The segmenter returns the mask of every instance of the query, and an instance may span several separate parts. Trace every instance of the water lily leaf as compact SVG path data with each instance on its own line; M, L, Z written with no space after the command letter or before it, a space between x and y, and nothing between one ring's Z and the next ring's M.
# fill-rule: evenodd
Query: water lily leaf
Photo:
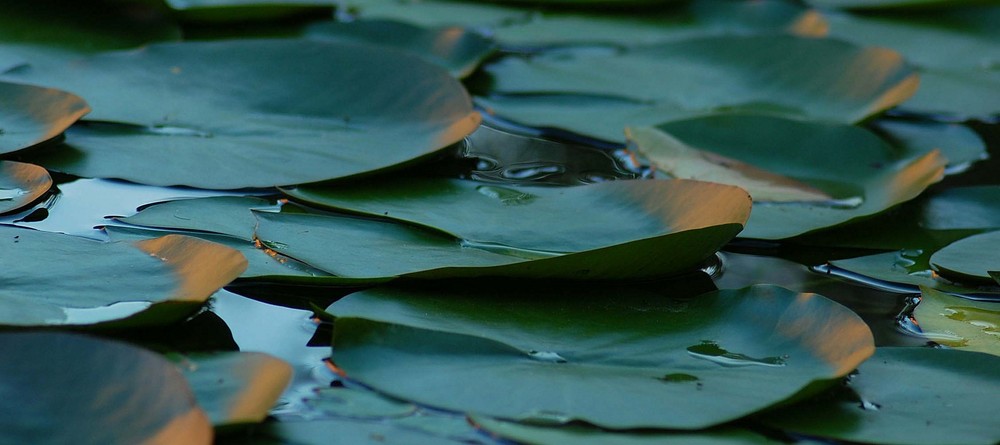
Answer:
M889 291L912 294L920 292L919 287L927 287L944 292L981 297L1000 296L995 287L970 285L966 283L958 284L944 279L931 268L930 260L935 251L931 249L903 249L898 251L833 261L823 266L817 266L815 270Z
M326 11L331 11L336 4L336 0L166 0L166 5L179 14L182 19L190 21L219 22L238 22L252 20L280 19L285 17L307 13Z
M921 113L944 114L959 120L996 116L1000 111L1000 73L995 68L1000 65L1000 45L995 44L1000 35L995 24L1000 18L1000 7L985 8L975 7L938 11L922 14L882 16L841 14L829 14L831 36L864 45L872 45L891 48L919 67L921 74L920 88L912 98L901 105L903 109Z
M947 159L949 164L946 174L959 173L971 167L973 163L989 158L985 143L977 133L967 126L959 124L934 122L930 121L913 121L881 119L871 123L870 127L887 142L905 151L908 156L926 153L936 149L940 151Z
M762 444L780 443L746 430L732 429L721 429L687 433L655 431L616 432L578 425L555 427L510 422L481 416L471 416L471 420L479 427L495 435L524 444L539 445L597 445L611 443L622 445L657 445L674 442L695 445L719 445Z
M610 428L702 428L732 420L792 397L809 385L846 374L875 350L870 330L853 312L823 297L766 286L666 298L660 293L621 288L576 288L538 286L527 289L374 289L348 295L327 309L336 317L332 360L349 376L390 395L437 407L504 418L562 423L575 419Z
M257 430L265 439L250 443L255 444L312 445L376 445L388 443L402 445L425 445L429 443L462 444L476 443L463 438L453 438L438 434L433 434L417 428L396 425L395 422L363 421L352 419L325 419L321 420L276 422L268 423Z
M15 212L30 204L45 194L52 187L52 179L45 169L35 165L9 161L0 161L0 214Z
M899 157L896 150L873 134L859 127L792 120L760 115L714 115L705 117L667 123L650 129L631 131L636 148L649 156L654 165L665 167L666 173L689 179L706 179L747 187L755 198L754 209L741 237L768 239L788 238L872 215L915 197L943 176L945 160L936 150L911 157ZM681 151L687 158L679 158Z
M42 166L80 176L119 178L152 185L180 185L224 189L286 185L349 176L401 165L432 154L471 133L480 121L464 88L445 71L413 56L377 46L309 40L278 39L274 40L235 40L152 45L138 51L102 53L56 71L26 70L6 75L19 81L61 86L86 96L94 109L89 118L95 121L113 121L121 124L93 124L72 129L67 135L68 146L50 148L31 157Z
M630 45L654 43L699 35L727 33L788 32L806 36L821 37L826 31L826 23L817 11L779 1L765 1L732 3L697 0L688 4L672 2L664 8L643 8L638 14L634 11L607 9L599 11L545 9L507 6L495 4L476 4L429 0L417 2L369 0L349 0L348 4L363 18L396 20L426 26L465 26L484 31L508 48L531 49L554 45L588 43Z
M930 262L933 268L942 274L958 281L993 281L988 272L1000 269L1000 231L994 231L971 236L955 242L934 253L930 258Z
M181 30L155 5L132 2L99 1L95 2L66 2L58 0L36 0L29 2L14 0L2 0L0 7L4 12L0 19L0 72L28 63L41 69L50 69L83 56L103 51L132 48L152 42L181 40Z
M465 77L471 74L482 61L493 53L494 46L491 40L477 33L456 26L433 28L424 28L406 23L386 20L359 20L350 22L322 22L309 26L304 35L313 39L367 43L387 46L411 53L446 69L456 77Z
M126 217L114 218L118 221L133 225L151 228L196 231L229 236L252 242L257 221L250 210L255 209L277 209L274 201L263 198L244 196L224 196L175 200L156 203L145 206L136 214Z
M241 424L261 422L275 404L282 393L291 381L293 371L290 365L282 360L263 353L253 352L233 352L224 353L178 356L172 359L184 375L193 391L198 403L207 413L211 422L216 428Z
M0 82L0 136L0 154L16 151L48 141L58 136L71 125L90 110L86 102L78 96L59 90L5 82Z
M910 445L953 444L993 444L1000 440L1000 429L989 407L995 403L996 392L991 390L1000 376L1000 357L982 353L948 349L883 347L877 349L873 357L861 365L856 376L851 377L846 387L836 393L819 396L814 401L794 405L764 416L765 423L783 430L853 442Z
M571 253L658 237L668 233L714 226L743 224L749 213L747 194L740 189L693 181L614 181L577 187L541 187L507 186L443 178L400 178L352 185L306 185L282 190L293 197L314 205L340 210L401 220L444 231L475 247L534 251L542 254ZM699 205L711 201L713 205Z
M910 96L917 87L917 75L898 54L883 48L862 48L841 41L776 35L714 36L636 47L624 51L564 54L557 52L541 54L530 59L507 57L483 68L493 76L493 95L480 101L497 114L527 125L557 127L609 140L620 140L625 126L643 126L725 110L739 110L846 123L853 123L901 102Z
M904 8L911 8L915 9L920 8L953 7L968 4L978 5L992 0L974 0L808 0L808 3L818 7L869 10L891 9Z
M0 325L9 327L62 326L122 327L168 324L182 319L204 303L213 293L239 275L246 268L246 260L235 250L189 237L174 235L132 243L106 243L65 235L0 225L0 240L4 245L4 255L0 257L0 279L6 283L0 297Z
M914 310L913 315L924 335L939 344L970 351L986 352L995 355L1000 355L1000 302L988 302L972 300L951 295L922 286L920 302Z
M417 409L416 405L387 398L370 391L340 387L315 388L313 397L306 398L304 402L310 409L331 416L361 419L378 419L397 418L412 415Z
M4 360L0 361L0 378L5 396L0 407L5 414L0 418L0 441L10 443L56 444L166 444L171 443L212 444L213 432L206 414L198 407L184 378L170 362L155 353L119 342L66 333L0 333L0 347L4 352ZM53 366L53 359L64 361L73 366Z

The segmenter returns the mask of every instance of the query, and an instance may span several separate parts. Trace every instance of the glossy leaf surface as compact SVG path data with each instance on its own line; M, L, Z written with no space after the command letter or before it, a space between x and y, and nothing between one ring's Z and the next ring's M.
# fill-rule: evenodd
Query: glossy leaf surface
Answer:
M912 313L923 334L934 342L963 350L984 352L1000 356L1000 302L989 302L972 300L951 295L929 288L922 288L920 302Z
M50 148L31 158L49 168L81 176L117 178L155 185L180 185L224 189L294 184L348 176L397 166L435 152L471 133L480 122L465 91L447 72L413 56L375 46L307 40L236 40L153 45L138 51L104 53L56 71L29 70L6 76L19 81L58 86L86 96L94 110L87 118L119 124L93 124L76 128L68 135L67 146Z
M332 359L348 376L394 396L452 410L509 418L561 423L579 419L609 428L701 428L738 418L791 397L810 384L846 374L874 351L870 330L854 313L821 296L797 293L770 285L710 293L695 298L680 294L676 299L643 291L618 289L547 287L505 292L501 289L468 290L448 289L404 290L382 289L363 291L343 298L327 309L336 317Z
M0 442L9 443L105 445L116 444L212 444L213 432L206 414L198 407L184 378L170 362L155 353L119 342L72 334L71 333L0 333L0 347L4 352L4 360L0 361L0 379L4 396L0 403L4 414L0 419ZM60 367L54 360L73 365Z
M86 102L78 96L59 90L6 82L0 82L0 153L7 153L24 149L55 138L76 121L90 110Z
M993 444L1000 439L1000 426L996 423L990 409L996 399L995 383L1000 376L1000 357L982 353L932 348L879 348L873 357L861 365L846 387L837 393L821 396L813 401L795 405L765 416L764 421L771 426L798 433L864 443L921 445L940 444Z
M964 238L946 246L932 255L929 261L935 270L946 276L958 281L993 281L987 272L1000 270L1000 231L993 231Z
M246 268L246 260L235 250L189 237L174 235L131 243L106 243L65 235L4 226L0 226L0 241L4 246L4 255L0 257L0 275L6 284L0 296L0 324L14 327L95 325L102 327L118 327L168 324L184 318L200 306L217 290L238 276Z
M752 111L785 116L848 123L856 122L901 102L910 96L917 87L917 74L897 53L881 48L863 48L839 41L771 35L705 37L631 48L625 51L563 54L556 52L536 56L530 59L507 57L484 68L493 78L492 96L479 100L498 115L527 125L557 127L609 140L620 140L625 126L644 126L726 110Z
M753 212L741 237L769 239L788 238L875 214L919 195L925 188L941 179L946 161L936 150L904 157L897 156L897 150L866 130L853 126L797 121L774 117L747 115L718 115L666 123L652 129L636 129L632 134L634 145L668 173L691 179L707 179L747 187L755 198ZM685 159L677 156L680 151L687 154Z
M0 161L0 214L15 212L28 205L45 194L52 185L52 179L45 169L35 165L9 161Z
M288 363L267 354L251 352L226 353L180 356L173 359L192 389L198 403L207 413L212 424L216 427L262 422L292 379L293 370Z

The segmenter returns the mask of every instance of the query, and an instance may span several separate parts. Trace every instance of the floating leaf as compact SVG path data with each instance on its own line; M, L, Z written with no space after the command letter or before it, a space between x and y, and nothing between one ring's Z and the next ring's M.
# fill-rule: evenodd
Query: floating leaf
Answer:
M985 2L982 0L808 0L808 3L819 7L867 10L898 9L940 8L945 7L952 8L956 6L961 6L965 4L980 4Z
M303 400L309 409L330 416L361 419L380 419L404 417L412 414L418 409L415 405L405 402L389 399L367 390L351 389L343 387L326 388L315 388L314 396Z
M55 69L62 64L86 55L109 50L133 48L151 42L180 40L182 31L155 5L138 2L67 2L59 0L35 0L28 2L16 0L1 0L0 9L4 12L0 17L0 73L25 63L43 69Z
M825 265L813 268L817 271L859 282L887 291L912 294L920 292L919 287L924 286L944 292L974 296L1000 296L1000 292L995 289L957 284L944 279L931 269L930 260L935 251L928 249L903 249L898 251L864 256L854 258L832 261Z
M749 188L764 194L755 196L754 210L741 237L768 239L788 238L872 215L915 197L942 177L945 160L935 151L911 157L898 157L896 150L866 130L852 126L801 121L758 115L715 115L668 123L634 133L637 148L648 155L655 165L665 164L667 172L684 178L716 180ZM716 171L706 178L702 175L706 163ZM688 158L679 159L677 151L688 153Z
M241 424L262 422L292 379L293 370L288 363L266 354L251 352L237 352L180 356L173 359L189 383L200 406L207 412L212 424L216 427L231 426Z
M359 20L350 22L322 22L309 26L304 33L307 37L315 39L376 44L408 52L446 69L457 77L465 77L471 74L482 61L493 53L494 45L490 40L477 33L458 27L423 28L402 22L383 20Z
M0 300L0 325L19 327L44 326L77 326L118 327L168 324L182 319L204 303L213 293L239 275L246 268L246 260L235 250L189 237L174 235L131 243L106 243L65 235L4 226L0 226L0 241L4 246L4 255L0 256L0 281L6 282Z
M532 126L558 127L609 140L620 140L625 126L644 126L726 110L752 111L778 115L848 123L856 122L901 102L910 96L917 87L917 75L898 54L884 48L862 48L841 41L774 35L722 36L698 38L632 48L625 51L565 54L558 52L545 53L529 59L507 57L484 68L493 78L492 97L477 99L498 115Z
M89 119L120 124L95 123L75 127L67 133L67 146L49 147L28 156L41 166L81 176L117 178L155 185L181 185L226 189L294 184L354 175L398 166L432 154L472 132L480 122L463 87L445 71L412 56L375 46L307 40L236 40L153 45L138 51L102 53L59 70L44 71L30 70L6 75L23 82L58 85L86 96L94 109Z
M534 251L541 254L570 253L656 238L671 233L708 227L743 224L749 213L747 194L740 189L693 181L613 181L577 187L540 187L510 186L440 178L399 178L348 185L307 185L282 190L292 197L327 208L401 220L443 231L463 240L472 247Z
M1000 231L994 231L968 237L955 242L934 253L930 258L930 262L934 269L947 277L960 281L993 281L987 272L1000 269Z
M52 179L45 169L35 165L9 161L0 161L0 214L15 212L30 204L45 194L52 187Z
M864 45L873 45L891 48L919 67L921 74L920 87L912 98L901 105L903 109L922 113L943 114L955 119L986 118L1000 114L1000 71L995 70L1000 62L1000 47L995 43L1000 36L995 23L1000 19L1000 8L970 7L931 12L923 15L917 14L884 16L840 14L828 15L831 36Z
M794 405L765 415L762 420L770 426L792 432L853 442L910 445L953 444L995 444L1000 438L1000 428L990 407L996 403L995 385L1000 377L1000 357L982 353L956 350L923 348L883 348L877 349L873 357L861 365L856 376L850 378L846 388L831 394L824 394L812 401Z
M913 315L925 336L939 344L971 351L984 352L1000 356L1000 302L986 302L957 297L926 287L921 287L921 301L914 310Z
M882 119L871 123L871 129L881 136L885 141L905 151L908 156L923 154L935 150L939 150L949 162L946 174L960 173L972 166L973 163L989 158L985 143L977 133L967 126L959 124L942 123L929 121L911 121Z
M0 363L0 375L4 397L0 403L0 442L8 443L105 445L112 444L212 444L213 432L206 414L198 407L184 378L171 363L155 353L122 343L72 334L71 333L0 333L0 346L5 357Z
M45 142L57 137L66 129L90 110L86 102L78 96L59 90L5 82L0 82L0 154L13 152Z
M535 445L598 445L612 443L619 445L660 445L670 443L682 443L694 445L718 445L763 444L780 443L748 431L736 429L722 429L688 433L656 431L614 432L581 425L573 425L554 427L511 422L479 416L472 416L471 420L479 427L490 433L519 443Z
M874 351L870 330L855 314L826 298L767 286L714 292L694 298L676 293L673 299L659 293L621 288L577 288L538 286L507 291L494 287L479 289L436 288L409 290L381 288L354 293L333 304L328 310L336 317L332 359L348 376L393 396L451 410L507 418L562 423L578 419L608 428L701 428L732 420L790 398L812 384L844 375Z

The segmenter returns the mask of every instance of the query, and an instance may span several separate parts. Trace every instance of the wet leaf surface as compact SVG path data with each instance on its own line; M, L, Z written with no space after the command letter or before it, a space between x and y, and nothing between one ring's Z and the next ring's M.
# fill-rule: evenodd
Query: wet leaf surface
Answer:
M920 302L914 310L912 314L925 337L939 344L964 350L990 353L994 355L1000 355L1000 302L977 301L951 295L929 288L922 288Z
M15 212L29 205L47 193L52 185L52 179L45 169L35 165L9 161L0 161L0 214Z

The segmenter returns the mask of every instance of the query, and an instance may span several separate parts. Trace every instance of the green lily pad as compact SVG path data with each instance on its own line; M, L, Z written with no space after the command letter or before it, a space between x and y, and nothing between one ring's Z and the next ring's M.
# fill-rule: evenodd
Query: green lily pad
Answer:
M147 43L180 40L182 31L156 5L142 4L143 2L117 2L111 1L87 2L67 2L59 0L34 0L30 2L15 0L1 0L0 9L4 12L0 17L0 73L25 63L43 69L51 69L80 57L102 51L133 48Z
M783 430L853 442L910 445L952 444L956 445L995 444L1000 438L1000 428L991 409L996 399L996 383L1000 377L1000 357L982 353L956 350L923 348L878 348L873 357L861 365L856 376L851 377L846 387L839 391L765 415L762 420L769 425Z
M405 417L413 414L417 409L416 405L410 403L389 399L370 391L342 387L338 388L314 388L314 396L305 399L304 403L312 410L331 416L361 419L381 419Z
M249 423L257 423L263 420L291 381L293 370L289 364L279 359L266 354L254 352L233 352L227 353L192 355L175 357L174 361L187 380L199 404L207 413L211 422L216 428Z
M715 226L744 224L750 211L746 193L736 187L721 187L697 181L613 181L576 187L549 187L507 186L444 178L404 178L349 185L306 185L282 190L286 194L310 204L332 209L400 220L442 231L462 240L469 246L490 249L521 251L528 255L539 256L577 252L658 237L669 233Z
M9 161L0 161L0 214L15 212L30 204L45 194L52 187L52 179L45 169L35 165Z
M0 325L8 327L63 326L123 327L170 324L184 318L204 303L213 293L239 275L246 268L246 260L235 250L193 238L174 235L132 243L106 243L65 235L4 226L0 226L0 240L4 245L4 255L0 257L0 280L6 283L0 295Z
M332 359L348 376L393 396L437 407L504 418L562 423L577 419L612 429L644 427L698 429L735 419L793 397L811 385L845 375L874 351L872 333L856 314L824 297L768 286L719 291L698 296L678 295L672 299L657 292L620 288L578 288L536 286L529 289L373 289L349 295L327 309L336 317Z
M190 21L217 22L240 22L252 20L274 20L296 15L323 11L330 12L336 4L336 0L166 0L166 5L178 13L182 19Z
M395 445L425 445L430 443L459 444L475 443L463 437L453 438L411 427L398 425L394 422L374 421L362 421L354 419L324 419L322 420L278 422L268 423L259 429L262 440L249 442L253 444L315 445L379 445L388 443Z
M61 86L86 96L94 109L88 119L115 122L73 127L67 134L67 144L25 156L48 168L80 176L116 178L154 185L179 185L223 189L295 184L348 176L395 167L432 154L472 133L480 119L463 87L445 71L413 56L376 46L308 40L278 39L274 40L235 40L152 45L139 51L102 53L58 70L29 70L5 75L19 81Z
M907 156L922 154L939 149L949 163L946 174L959 173L971 167L973 163L989 158L985 143L975 131L965 125L927 121L914 121L881 119L871 123L869 127L887 142L903 150Z
M0 442L43 444L164 444L169 443L212 444L213 432L206 414L199 408L184 378L171 363L155 353L119 342L66 333L0 333L0 347L4 352L4 360L0 361L0 378L3 382L3 398L0 407L4 414L0 419ZM72 366L54 366L55 360Z
M938 11L922 15L866 16L833 13L828 16L831 36L864 45L875 45L894 49L918 67L921 73L920 87L912 98L901 105L903 109L924 113L944 114L962 120L970 118L988 118L1000 114L1000 73L996 69L1000 61L1000 45L995 44L1000 37L996 24L1000 17L1000 7L986 8L975 7Z
M898 9L907 8L911 9L928 8L950 8L967 4L977 5L990 2L992 0L808 0L808 3L818 7L867 10Z
M662 124L656 127L630 129L630 136L635 147L666 173L681 178L707 180L737 185L748 189L754 198L754 208L746 228L739 236L748 238L782 239L845 223L875 214L919 195L925 188L942 178L945 161L936 150L916 156L899 158L895 149L864 129L852 126L799 121L761 115L716 115Z
M251 210L256 209L264 210L277 208L274 201L262 198L246 196L223 196L174 200L150 204L145 206L136 214L126 217L114 218L118 221L133 225L151 228L196 231L214 234L225 235L252 242L254 238L254 229L257 222Z
M977 286L966 283L957 284L945 279L932 270L930 259L935 252L930 249L903 249L898 251L864 256L855 258L831 261L827 265L814 268L818 271L864 283L888 291L912 294L920 292L919 287L923 286L947 293L978 296L1000 295L994 286Z
M1000 231L994 231L971 236L957 241L934 253L930 259L931 266L943 275L958 281L987 281L992 283L992 279L988 272L1000 269Z
M478 100L498 115L532 126L558 127L609 140L620 140L625 126L643 126L728 110L752 111L785 116L848 123L856 122L906 100L917 88L917 75L898 54L884 48L862 48L841 41L776 35L714 36L636 47L624 51L563 54L559 52L544 53L529 59L506 57L483 68L493 76L492 95Z
M508 23L527 20L532 13L530 10L492 3L476 2L460 2L429 0L417 2L393 0L347 0L343 3L348 11L356 12L362 19L383 19L400 21L427 27L450 26L461 26L488 31L493 27Z
M314 39L366 43L386 46L408 52L446 69L457 77L465 77L471 74L483 60L493 53L494 46L491 40L477 33L456 26L433 28L424 28L406 23L386 20L359 20L350 22L322 22L309 26L304 33L306 37Z
M604 430L592 427L577 425L554 427L511 422L480 416L472 416L471 420L479 427L494 435L520 443L534 445L596 445L612 443L619 445L659 445L669 443L680 443L698 445L776 444L780 442L770 440L760 435L746 430L732 429L723 429L689 433L654 431L618 432Z
M45 142L57 137L71 125L90 110L86 102L78 96L59 90L5 82L0 82L0 136L0 154L13 152Z
M1000 356L1000 302L989 302L972 300L951 295L923 286L920 302L914 310L913 315L923 334L930 339L940 344L969 351L984 352Z

